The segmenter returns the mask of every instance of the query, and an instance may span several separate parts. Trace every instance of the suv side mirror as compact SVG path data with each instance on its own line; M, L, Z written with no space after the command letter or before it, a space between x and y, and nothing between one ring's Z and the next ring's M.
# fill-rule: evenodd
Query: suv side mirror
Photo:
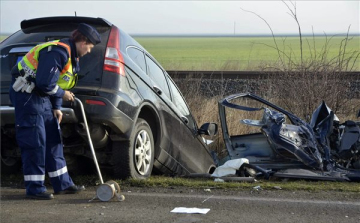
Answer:
M218 130L218 125L215 123L204 123L198 130L198 134L203 135L201 134L208 135L211 137L212 137L217 134Z

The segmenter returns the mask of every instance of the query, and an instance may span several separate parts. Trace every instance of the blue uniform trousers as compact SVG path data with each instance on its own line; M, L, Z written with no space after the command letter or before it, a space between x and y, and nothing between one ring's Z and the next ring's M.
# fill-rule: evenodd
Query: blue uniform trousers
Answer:
M15 107L16 127L16 139L21 151L23 166L23 171L26 189L26 193L30 195L40 193L46 191L46 187L44 186L45 174L47 171L55 193L74 185L72 180L68 173L66 163L63 154L63 148L60 127L57 120L53 114L52 107L49 96L42 97L34 91L30 94L28 93L16 92L10 87L10 98Z

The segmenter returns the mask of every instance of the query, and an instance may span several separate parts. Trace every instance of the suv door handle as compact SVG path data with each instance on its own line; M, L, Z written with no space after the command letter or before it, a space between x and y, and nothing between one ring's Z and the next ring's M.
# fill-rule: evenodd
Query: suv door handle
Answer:
M156 86L153 86L153 88L158 95L161 95L162 94L162 90Z
M184 123L185 121L185 124L188 124L189 122L188 118L187 118L184 116L182 116L181 119Z

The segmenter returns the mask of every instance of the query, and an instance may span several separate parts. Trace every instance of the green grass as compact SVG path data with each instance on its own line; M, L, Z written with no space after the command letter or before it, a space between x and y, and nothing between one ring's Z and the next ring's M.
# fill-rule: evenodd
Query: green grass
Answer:
M274 187L281 187L282 190L296 191L297 190L318 192L316 191L328 191L351 192L360 192L360 184L357 182L340 182L318 181L292 180L290 181L263 180L259 180L256 182L251 183L247 182L216 182L212 179L201 179L203 178L194 179L179 177L153 176L147 180L136 180L132 179L124 180L116 180L121 186L130 187L144 187L148 188L157 187L167 188L176 187L183 187L195 189L204 189L208 188L234 190L252 190L254 187L259 185L263 190L279 190ZM98 185L100 180L95 176L76 176L72 178L79 184L92 185ZM104 176L104 182L113 178L110 176Z
M210 188L219 189L242 190L251 190L255 186L261 186L262 189L267 190L279 190L274 187L281 187L282 190L291 190L320 191L333 191L356 192L360 192L360 183L340 182L309 181L300 180L284 182L282 181L276 181L260 180L256 182L252 183L246 182L214 182L214 180L208 179L192 179L176 177L174 178L159 176L153 176L149 180L143 181L139 180L135 180L117 181L122 185L126 186L147 187L162 187L166 188L171 187L184 187L200 189Z
M0 35L0 42L1 42L6 38L9 36L5 35Z
M269 46L274 46L274 40L270 37L254 37L250 38L246 37L183 37L179 38L173 37L136 37L135 39L149 51L162 65L167 70L257 70L260 65L274 63L278 57L277 51ZM300 45L298 37L281 38L277 36L276 40L279 48L285 51L288 55L292 54L292 58L298 61L300 58ZM326 37L304 37L303 48L303 54L305 59L315 55L314 48L319 53L324 46L326 41ZM332 58L338 55L341 43L345 36L332 37L329 43L329 49L328 58ZM358 35L348 43L347 50L351 50L360 51L360 38ZM358 62L354 70L360 70L360 65Z
M318 181L293 180L289 181L265 180L259 180L256 182L251 183L247 182L215 182L211 179L204 179L200 178L194 179L178 177L154 176L147 180L136 180L132 179L124 180L117 180L109 176L104 175L103 178L105 182L108 180L112 179L119 183L123 187L135 187L156 188L160 187L162 188L183 187L195 189L205 189L209 188L216 189L224 189L229 190L244 191L252 190L254 186L259 186L264 190L279 190L275 187L279 187L283 190L292 191L305 191L314 192L322 191L353 192L360 192L360 184L357 182L340 182ZM96 175L72 175L73 181L80 185L91 186L99 185L100 183ZM18 186L22 187L24 183L22 174L10 175L4 175L3 173L1 181L1 186Z
M135 37L136 40L148 50L160 63L166 70L207 70L211 71L218 70L258 70L260 65L270 64L274 63L278 57L277 51L272 48L275 45L272 37ZM300 58L299 37L293 37L285 38L277 37L276 40L279 48L288 54L292 53L292 58L298 61ZM319 55L326 42L326 37L304 37L303 47L304 51L303 54L305 59L315 55L314 48ZM332 58L338 55L341 42L345 37L343 36L337 36L332 38L328 37L329 43L329 49L328 58ZM347 46L347 51L360 51L360 37L356 36L351 40ZM354 70L360 70L360 62L355 65ZM0 42L8 36L1 35Z

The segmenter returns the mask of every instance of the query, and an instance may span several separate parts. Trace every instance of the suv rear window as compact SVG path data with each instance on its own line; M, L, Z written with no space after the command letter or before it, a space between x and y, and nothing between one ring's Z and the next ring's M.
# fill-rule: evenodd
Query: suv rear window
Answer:
M127 53L132 60L145 72L146 72L146 66L145 62L144 53L141 51L133 47L129 47L127 50Z
M22 31L20 30L12 35L1 43L1 45L6 46L6 45L22 43L35 43L35 44L63 38L66 38L70 36L70 32L61 32L47 33L47 35L44 35L44 33L34 33L26 34Z

